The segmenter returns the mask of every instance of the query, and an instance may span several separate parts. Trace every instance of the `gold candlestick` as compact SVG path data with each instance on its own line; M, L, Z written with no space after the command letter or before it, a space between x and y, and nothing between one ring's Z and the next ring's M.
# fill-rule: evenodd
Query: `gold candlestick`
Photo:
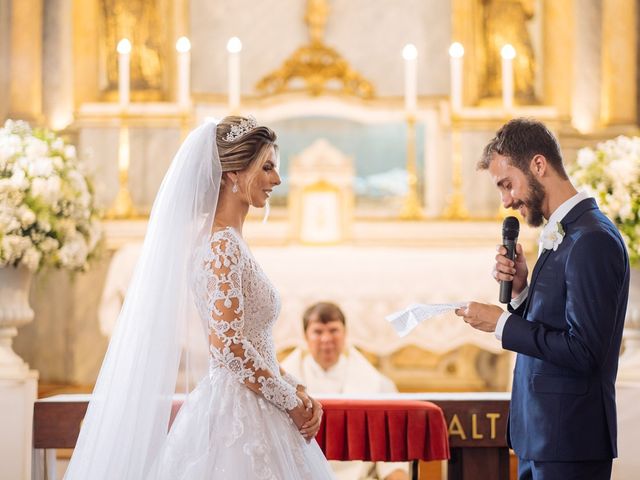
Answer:
M135 213L131 196L128 186L128 177L130 161L130 144L129 129L126 124L121 124L119 135L118 164L119 174L118 173L119 183L119 189L112 207L108 211L106 217L112 219L123 219L133 217Z
M407 162L406 162L408 190L404 200L400 214L400 218L404 220L417 220L423 218L421 204L418 193L417 182L417 169L416 148L415 119L414 115L407 115Z
M448 199L447 205L443 213L444 219L456 220L467 219L469 214L465 206L465 201L462 189L463 184L462 173L461 133L458 127L452 126L452 192Z

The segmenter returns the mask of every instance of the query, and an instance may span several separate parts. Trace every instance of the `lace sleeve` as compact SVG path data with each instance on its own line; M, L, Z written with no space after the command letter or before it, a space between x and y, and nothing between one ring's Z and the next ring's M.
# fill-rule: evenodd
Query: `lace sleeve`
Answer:
M280 368L280 372L282 379L292 386L297 389L299 386L305 389L306 389L306 385L299 380L298 378L291 374L287 372L281 367Z
M214 258L211 264L212 280L209 286L211 314L209 324L210 349L214 358L232 373L243 384L283 410L290 410L296 407L299 401L294 387L270 371L262 356L248 339L243 335L244 323L244 301L242 287L242 267L243 260L237 240L232 234L227 235L223 234L213 240L212 247Z

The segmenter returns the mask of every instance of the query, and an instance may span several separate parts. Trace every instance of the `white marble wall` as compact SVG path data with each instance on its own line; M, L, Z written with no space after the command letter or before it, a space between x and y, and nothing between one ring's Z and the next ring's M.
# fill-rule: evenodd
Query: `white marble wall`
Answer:
M79 154L87 166L90 175L94 180L94 184L97 204L102 208L106 208L114 201L118 188L118 130L116 126L104 126L81 128L78 133L78 139L76 145ZM135 164L138 159L134 159Z
M148 211L152 205L163 178L181 142L180 131L169 127L158 127L152 130L143 128L131 129L131 158L137 160L131 164L130 176L132 188L131 192L133 203Z
M14 349L33 369L38 370L42 383L67 383L85 385L93 384L105 353L108 340L100 333L97 318L97 311L111 254L106 252L101 260L92 263L90 272L73 274L58 270L46 270L38 273L35 277L31 288L30 303L35 313L34 321L20 329L14 341Z
M601 23L602 9L601 2L595 2L588 0L575 0L576 24L576 32L573 71L573 87L572 108L573 124L579 131L591 131L598 126L601 107L601 88L602 76L601 67L602 57L601 53L602 33Z
M498 192L487 171L477 171L476 166L481 157L484 147L493 137L499 125L494 128L468 130L462 133L462 158L463 194L466 200L466 206L472 216L478 218L492 218L498 215L500 205Z
M400 96L403 92L403 61L400 53L405 43L414 43L419 51L418 73L419 77L418 95L442 95L448 93L449 85L448 47L451 41L450 3L439 0L335 0L329 2L331 8L326 28L325 43L334 48L358 71L374 84L380 96ZM264 76L280 66L291 53L308 42L308 31L303 19L307 3L299 0L222 0L214 2L206 0L192 0L190 8L190 31L193 47L193 90L198 93L225 93L227 80L226 43L230 36L239 36L244 44L241 59L241 89L243 94L255 94L255 84Z
M149 212L160 184L181 142L181 132L179 127L150 125L146 127L139 126L130 128L130 154L129 187L133 202L142 214ZM106 209L111 205L118 190L118 153L119 127L110 125L80 128L78 143L78 150L87 163L94 181L98 205Z
M460 144L463 205L471 218L481 218L486 219L495 218L498 214L500 206L498 193L486 171L478 171L476 167L485 146L494 135L500 124L496 122L494 126L489 125L482 128L465 127L460 130ZM430 132L432 136L427 145L425 163L426 167L425 176L425 212L428 218L439 218L450 204L450 199L453 192L453 161L452 140L453 134L449 127L440 126L436 124Z

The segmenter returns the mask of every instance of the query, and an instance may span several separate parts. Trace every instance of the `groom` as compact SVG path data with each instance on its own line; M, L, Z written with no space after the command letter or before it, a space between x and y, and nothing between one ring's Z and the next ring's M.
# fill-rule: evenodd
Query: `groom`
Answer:
M508 442L519 457L519 480L580 479L610 479L613 458L617 456L616 431L615 381L629 286L629 260L622 238L610 220L601 213L594 199L576 191L565 171L557 140L543 124L533 120L515 119L504 125L485 148L479 169L488 170L500 193L504 206L518 211L530 226L539 226L547 220L542 231L540 253L528 285L528 269L521 245L517 245L515 261L508 260L505 247L499 246L493 275L496 281L513 281L513 296L507 312L496 306L473 302L455 312L474 328L495 334L505 349L517 352L509 417Z

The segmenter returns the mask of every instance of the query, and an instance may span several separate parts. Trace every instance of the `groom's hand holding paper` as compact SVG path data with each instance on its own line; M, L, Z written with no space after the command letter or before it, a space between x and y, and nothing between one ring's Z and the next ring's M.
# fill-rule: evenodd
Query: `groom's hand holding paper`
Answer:
M453 303L430 304L412 304L405 309L387 316L386 320L390 322L400 337L406 336L418 325L424 321L454 310L456 315L463 317L466 323L479 330L486 332L494 332L498 321L504 310L498 306L473 302L451 302ZM523 293L527 286L528 269L521 244L517 244L515 250L515 257L512 261L507 255L507 248L503 245L497 245L496 262L491 275L497 283L507 281L512 283L512 297L516 297Z
M476 329L486 332L494 332L498 321L503 312L502 308L494 305L486 304L475 302L470 302L466 307L462 307L455 310L455 314L461 317L463 317L464 321Z
M400 337L404 337L414 329L418 325L424 321L437 316L441 315L457 308L462 308L468 304L465 302L458 302L456 303L426 304L413 304L401 311L393 313L385 317L388 322L390 322Z

